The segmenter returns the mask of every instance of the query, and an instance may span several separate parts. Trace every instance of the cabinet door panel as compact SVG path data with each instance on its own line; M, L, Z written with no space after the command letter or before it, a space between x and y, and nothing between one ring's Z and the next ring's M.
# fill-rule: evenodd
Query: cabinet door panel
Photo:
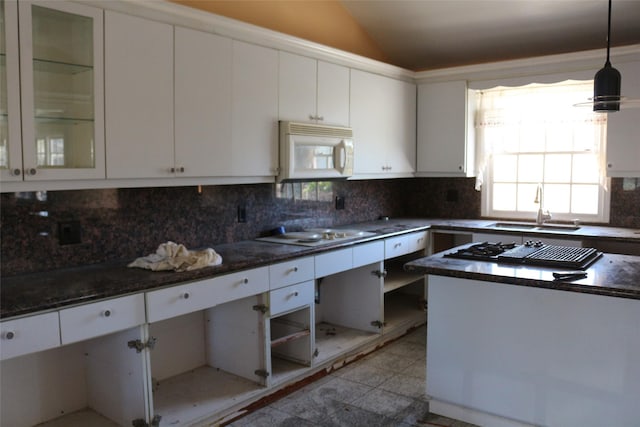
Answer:
M107 178L147 178L171 176L171 170L174 166L173 74L173 26L115 12L105 11L105 81Z
M12 320L4 321L0 324L0 359L2 360L60 346L60 334L58 317L58 313L54 312Z
M103 10L89 6L60 2L19 2L22 122L24 180L76 179L96 179L105 177L104 161L103 58Z
M285 52L279 52L279 94L278 98L279 106L279 116L280 120L302 121L307 122L314 119L316 112L317 61L314 59Z
M623 105L620 111L612 114L608 114L607 133L607 175L614 177L640 177L640 146L638 138L640 134L640 109ZM640 99L640 62L615 64L622 76L621 91L622 95L629 99Z
M231 138L232 62L232 40L212 34L176 27L175 32L175 166L185 170L176 176L215 176L228 175L230 171L230 161L232 154Z
M232 143L233 151L230 167L232 176L275 176L277 172L278 160L277 156L278 126L278 54L275 50L237 41L233 41L233 94L232 117Z
M323 118L321 123L331 125L349 126L349 100L350 78L349 69L346 67L321 61L318 61L317 68L317 115Z
M0 181L21 181L23 176L22 143L20 112L20 81L18 35L18 8L16 0L4 0L4 9L0 10L0 35L1 39L0 50L4 57L4 62L0 64L0 114L0 148L5 154L4 158L0 157Z
M422 84L418 86L417 161L417 172L446 176L465 176L469 171L468 164L470 153L467 152L467 90L465 81L447 82Z
M65 309L60 311L60 319L61 341L63 345L127 329L145 323L144 306L144 294L138 294Z

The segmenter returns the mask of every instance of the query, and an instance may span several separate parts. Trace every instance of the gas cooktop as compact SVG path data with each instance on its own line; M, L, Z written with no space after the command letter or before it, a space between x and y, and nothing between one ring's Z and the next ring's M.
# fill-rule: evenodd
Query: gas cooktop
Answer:
M584 269L601 257L602 253L593 248L574 247L550 245L544 244L539 241L529 241L522 245L485 242L476 244L445 254L444 257L475 260L514 264L537 265L537 266L579 269Z
M312 247L326 245L338 242L342 242L355 239L367 237L376 235L374 233L365 231L350 229L316 228L302 231L290 232L272 236L258 238L255 240L276 243Z

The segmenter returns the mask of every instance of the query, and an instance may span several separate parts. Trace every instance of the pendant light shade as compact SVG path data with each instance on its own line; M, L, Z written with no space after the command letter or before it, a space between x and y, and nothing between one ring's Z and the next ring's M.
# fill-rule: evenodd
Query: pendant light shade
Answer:
M604 67L597 72L594 79L593 111L600 112L606 112L619 111L620 107L621 94L621 75L618 70L612 67L609 56L610 52L611 15L612 0L609 0L608 15L607 50L606 61Z

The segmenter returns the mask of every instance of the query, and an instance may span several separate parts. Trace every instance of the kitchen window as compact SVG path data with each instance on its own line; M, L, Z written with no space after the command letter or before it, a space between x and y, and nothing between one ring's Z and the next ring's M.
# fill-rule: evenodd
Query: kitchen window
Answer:
M482 215L490 217L525 219L534 219L539 208L549 209L555 220L578 220L608 223L609 199L605 166L605 151L607 116L574 105L592 96L593 81L567 81L554 84L533 84L515 88L501 87L481 91L477 93L476 135L478 146L478 166L476 188L482 190ZM538 184L543 188L543 207L536 200Z

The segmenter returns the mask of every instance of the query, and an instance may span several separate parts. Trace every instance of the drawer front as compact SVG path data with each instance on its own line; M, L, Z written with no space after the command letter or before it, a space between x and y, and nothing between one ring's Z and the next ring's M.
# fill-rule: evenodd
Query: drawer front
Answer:
M314 278L314 257L306 257L269 266L269 273L270 289L276 289L293 284L303 282Z
M147 321L151 323L212 307L219 304L252 295L258 294L268 290L268 266L257 269L243 271L200 281L154 291L146 293L147 313Z
M408 237L409 249L409 253L418 251L426 249L427 245L427 239L428 233L426 230L421 232L411 233Z
M393 258L410 253L409 240L408 235L403 235L396 237L385 239L385 259Z
M314 281L308 281L306 282L297 284L281 288L270 292L270 308L271 316L273 317L279 314L293 310L305 306L314 304Z
M358 245L353 248L353 268L359 267L381 261L384 259L385 248L384 241L381 240L377 241Z
M61 338L62 344L72 343L126 329L145 323L144 298L143 293L134 295L102 301L62 310L59 311Z
M261 268L244 271L215 278L216 283L216 287L219 291L221 296L219 303L223 303L266 292L269 290L269 267L261 267Z
M60 336L59 319L57 311L13 320L3 321L0 325L0 360L2 360L60 346Z
M353 255L352 248L347 248L326 253L315 256L315 278L324 277L333 274L351 269L353 264Z

